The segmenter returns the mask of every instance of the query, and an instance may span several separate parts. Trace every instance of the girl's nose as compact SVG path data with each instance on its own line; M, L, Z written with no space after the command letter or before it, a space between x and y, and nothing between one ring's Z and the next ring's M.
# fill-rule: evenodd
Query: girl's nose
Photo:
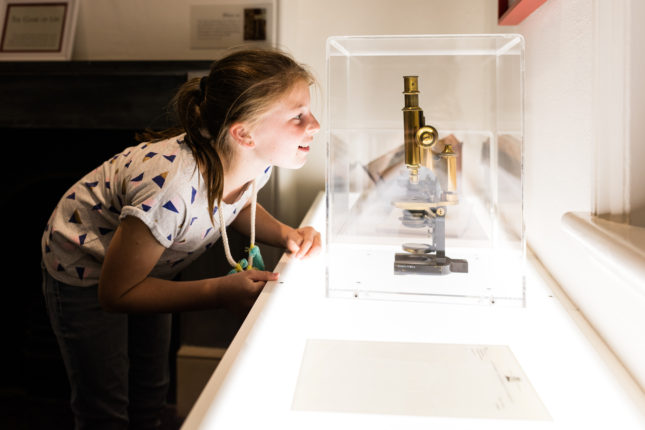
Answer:
M311 120L308 125L307 129L307 133L311 135L313 135L317 133L320 129L321 128L319 123L313 114L311 116Z

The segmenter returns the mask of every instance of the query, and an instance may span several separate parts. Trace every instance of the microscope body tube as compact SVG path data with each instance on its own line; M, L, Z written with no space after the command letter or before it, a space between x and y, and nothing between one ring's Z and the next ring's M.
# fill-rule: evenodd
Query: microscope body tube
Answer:
M414 184L418 183L418 170L421 164L421 148L418 144L416 134L419 129L425 125L424 122L423 112L419 105L418 77L414 76L404 76L404 96L405 104L403 110L404 137L405 153L405 163L409 170L410 176L410 183Z
M419 105L418 76L404 76L404 104L403 111L405 163L409 171L409 183L418 184L419 169L422 165L434 171L433 158L435 154L445 162L446 172L446 177L444 181L444 190L443 201L453 203L458 202L457 187L457 168L456 159L457 155L454 151L451 144L442 145L438 138L438 131L433 127L425 124L425 118L422 110Z
M404 98L405 102L403 110L405 155L405 163L408 168L410 174L409 179L411 184L418 184L418 171L420 166L424 165L430 169L433 169L431 149L434 149L438 140L438 131L433 127L425 124L425 118L419 104L418 76L404 76Z

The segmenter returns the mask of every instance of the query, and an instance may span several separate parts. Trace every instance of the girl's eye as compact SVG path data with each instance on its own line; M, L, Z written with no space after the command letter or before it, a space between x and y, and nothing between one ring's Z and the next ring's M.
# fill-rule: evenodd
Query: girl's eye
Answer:
M299 120L303 119L302 118L302 113L299 114L294 117L294 119Z

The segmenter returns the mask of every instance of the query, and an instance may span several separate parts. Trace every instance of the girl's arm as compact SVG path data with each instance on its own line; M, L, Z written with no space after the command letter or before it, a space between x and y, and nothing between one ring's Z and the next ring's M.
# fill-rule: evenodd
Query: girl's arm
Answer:
M297 258L303 258L312 256L318 253L321 248L321 240L320 233L310 226L295 229L277 220L258 203L256 209L255 237L257 242L265 243L272 246L285 248ZM245 235L250 236L250 228L251 208L250 201L240 212L231 225L238 231Z
M252 270L222 277L191 281L171 281L150 277L149 274L163 253L164 247L154 238L146 225L135 217L128 216L122 220L107 250L100 277L98 290L100 303L107 311L128 312L173 312L187 310L205 309L225 306L241 308L240 311L248 310L267 281L277 279L277 274Z

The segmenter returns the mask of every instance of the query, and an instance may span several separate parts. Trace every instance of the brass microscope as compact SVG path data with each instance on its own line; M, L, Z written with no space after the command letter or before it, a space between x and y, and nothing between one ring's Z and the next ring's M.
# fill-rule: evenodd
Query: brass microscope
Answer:
M455 272L468 273L468 261L461 259L451 259L445 255L445 241L446 231L445 227L447 207L458 204L457 181L457 157L451 139L440 139L437 131L433 126L426 124L423 112L419 105L418 76L404 76L404 98L405 104L403 109L404 139L404 160L409 176L405 180L406 194L393 204L402 210L401 222L407 227L426 229L432 243L406 243L402 245L404 252L395 254L394 274L447 274Z

